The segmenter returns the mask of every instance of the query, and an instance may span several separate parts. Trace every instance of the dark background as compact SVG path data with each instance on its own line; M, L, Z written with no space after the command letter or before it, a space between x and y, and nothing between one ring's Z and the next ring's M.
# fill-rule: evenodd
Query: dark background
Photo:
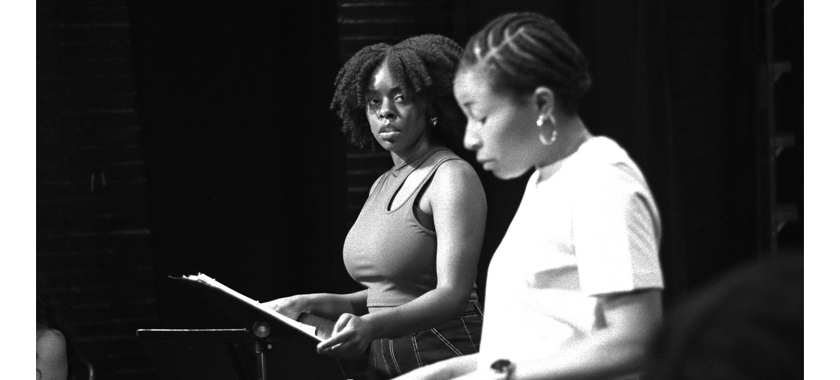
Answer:
M73 330L76 345L94 365L99 379L149 379L158 373L137 342L135 331L141 328L242 328L219 310L166 277L203 272L260 301L305 292L349 292L358 288L345 272L340 256L345 232L353 222L373 179L391 165L386 153L361 151L348 145L338 130L339 120L328 110L335 76L343 61L364 45L426 33L445 34L462 44L487 21L507 11L538 11L557 20L572 36L589 60L594 83L581 105L581 116L594 133L612 137L624 146L644 171L662 213L664 234L661 256L666 278L666 307L742 261L803 252L803 4L784 0L768 14L765 1L686 1L526 0L514 2L469 0L276 2L105 0L37 0L37 255L38 291L56 303ZM482 298L487 265L520 201L525 178L503 182L478 169L488 197L489 216L478 281ZM767 67L775 67L779 78L771 81ZM456 150L473 163L473 155L456 146Z

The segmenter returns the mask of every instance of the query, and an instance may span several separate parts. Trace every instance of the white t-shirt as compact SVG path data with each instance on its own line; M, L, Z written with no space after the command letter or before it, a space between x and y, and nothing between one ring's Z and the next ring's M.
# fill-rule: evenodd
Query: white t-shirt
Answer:
M485 302L486 310L479 356L478 368L488 368L493 361L502 358L514 361L546 357L572 339L584 337L605 324L603 312L595 295L645 288L663 288L663 280L658 255L661 236L660 216L643 176L624 150L605 136L588 139L572 156L541 169L544 174L554 173L538 184L539 170L531 176L519 208L489 266Z

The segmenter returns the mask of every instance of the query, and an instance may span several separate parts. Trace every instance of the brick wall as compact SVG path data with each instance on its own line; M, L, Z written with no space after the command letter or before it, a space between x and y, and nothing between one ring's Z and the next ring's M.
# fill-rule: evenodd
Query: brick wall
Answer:
M147 217L146 186L140 131L135 104L135 90L129 40L128 9L122 1L43 1L37 2L37 245L38 289L57 304L74 333L77 347L93 364L99 379L147 379L152 372L134 335L136 328L152 324L157 315Z

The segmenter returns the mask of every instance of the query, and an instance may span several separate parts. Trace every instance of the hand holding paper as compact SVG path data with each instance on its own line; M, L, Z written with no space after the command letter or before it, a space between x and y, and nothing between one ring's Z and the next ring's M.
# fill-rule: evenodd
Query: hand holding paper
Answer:
M306 295L295 295L293 296L285 297L262 303L262 305L266 306L275 311L292 319L299 320L300 314L308 312L311 310L309 299Z
M317 352L339 358L347 359L354 358L361 356L374 338L373 327L369 321L365 316L360 317L349 313L344 313L337 321L331 337L320 343L317 348Z

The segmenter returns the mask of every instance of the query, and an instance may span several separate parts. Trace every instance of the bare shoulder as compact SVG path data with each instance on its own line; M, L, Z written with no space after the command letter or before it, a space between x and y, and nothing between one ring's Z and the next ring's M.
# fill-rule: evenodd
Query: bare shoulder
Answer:
M37 336L36 347L38 354L47 357L63 357L66 353L66 341L64 335L59 331L51 329L46 329Z
M478 175L469 163L463 160L450 160L441 164L436 173L431 184L430 189L433 201L454 202L464 205L485 207L486 199L484 190Z
M472 191L472 190L479 191L483 194L483 188L476 172L469 163L463 160L450 160L441 164L436 173L434 182L436 186L444 186L448 188L454 186Z

